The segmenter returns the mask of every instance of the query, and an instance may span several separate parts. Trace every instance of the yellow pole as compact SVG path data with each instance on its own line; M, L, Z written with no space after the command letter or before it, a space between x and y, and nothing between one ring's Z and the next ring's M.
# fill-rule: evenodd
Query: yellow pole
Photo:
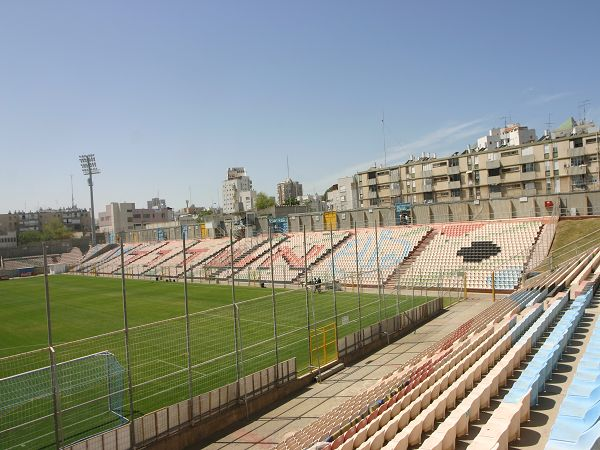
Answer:
M495 271L492 271L491 281L492 285L492 297L494 303L495 301Z
M324 364L327 364L327 354L326 335L326 328L324 328L322 329L323 341L323 346L324 360Z

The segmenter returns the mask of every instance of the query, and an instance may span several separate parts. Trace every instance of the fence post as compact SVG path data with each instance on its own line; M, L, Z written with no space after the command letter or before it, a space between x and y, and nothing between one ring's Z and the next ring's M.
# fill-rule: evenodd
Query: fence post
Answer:
M121 270L122 278L121 276L122 298L123 314L124 328L125 350L125 354L127 369L127 377L129 396L130 422L129 431L130 446L133 450L136 444L135 439L135 419L134 412L133 387L131 369L131 361L130 352L129 333L126 294L126 285L124 271L124 258L123 239L120 239L120 256Z
M193 412L192 408L193 394L192 365L191 348L191 337L190 324L189 311L187 270L186 257L186 233L184 233L182 225L181 231L183 250L184 299L185 307L186 329L186 343L187 359L188 381L188 392L189 400L188 404L189 412L189 421L192 422Z
M269 222L269 249L270 259L271 281L272 312L273 322L274 341L275 349L275 357L276 361L275 372L276 384L279 380L279 358L278 339L277 326L276 303L274 277L273 253L272 250L272 227Z
M492 271L491 277L492 289L492 297L494 303L495 301L495 271Z
M356 275L357 290L358 308L358 316L359 324L360 340L361 346L363 342L362 325L362 314L361 305L360 282L359 268L358 251L358 245L357 230L356 219L354 222L355 253Z
M334 310L335 322L335 334L337 340L338 332L338 318L337 303L336 292L335 269L334 253L333 236L333 224L330 224L330 236L331 254L332 276L332 285ZM336 347L337 349L337 342Z
M233 238L233 219L230 225L230 257L231 279L232 301L234 324L234 347L236 371L237 387L237 397L240 398L240 381L241 377L239 351L240 353L239 333L238 328L239 316L237 308L235 290L234 263Z
M377 218L375 218L375 239L376 261L377 278L378 298L378 310L379 330L380 334L382 330L382 303L381 288L380 265L379 259L378 238L378 233Z
M310 320L310 310L308 288L308 278L307 257L306 234L306 227L303 223L303 238L304 260L304 276L305 298L306 313L307 327L308 349L309 363L309 369L313 367L311 345Z
M47 324L47 337L50 363L51 383L52 387L53 407L54 429L56 449L60 449L63 445L63 433L61 419L60 393L58 377L56 369L56 362L55 351L53 347L52 326L49 288L48 277L47 252L46 242L42 243L44 271L44 282Z

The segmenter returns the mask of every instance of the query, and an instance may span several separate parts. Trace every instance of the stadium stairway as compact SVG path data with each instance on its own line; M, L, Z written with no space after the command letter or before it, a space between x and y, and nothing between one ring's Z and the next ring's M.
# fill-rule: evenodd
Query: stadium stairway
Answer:
M423 239L392 273L385 282L385 289L395 289L399 280L402 275L408 272L411 266L419 255L420 255L439 232L433 227Z

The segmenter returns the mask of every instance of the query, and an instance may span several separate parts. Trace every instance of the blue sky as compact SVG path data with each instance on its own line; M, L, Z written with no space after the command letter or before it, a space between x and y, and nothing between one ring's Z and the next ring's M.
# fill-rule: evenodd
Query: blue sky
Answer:
M384 110L388 162L405 161L408 155L424 152L447 154L461 150L491 127L504 124L503 115L542 132L549 115L556 126L570 115L581 118L580 102L590 99L587 117L600 122L599 39L591 18L600 16L599 2L504 1L500 2L303 1L299 2L265 1L0 1L0 212L28 208L68 206L71 200L70 177L73 173L75 202L89 208L89 193L76 156L95 152L101 172L95 183L96 210L111 201L134 201L140 205L157 194L177 209L191 196L192 203L209 206L219 202L220 186L229 166L245 166L257 190L274 195L276 183L286 177L286 155L289 159L291 177L303 183L305 192L322 192L338 178L384 162L381 116Z

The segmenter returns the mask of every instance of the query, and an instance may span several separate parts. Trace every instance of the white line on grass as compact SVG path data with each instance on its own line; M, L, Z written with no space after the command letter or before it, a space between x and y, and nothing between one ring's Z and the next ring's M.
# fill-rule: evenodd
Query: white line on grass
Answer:
M187 370L187 366L181 366L181 365L159 359L156 359L157 362L169 365L176 367L179 369L183 370ZM192 373L193 372L202 376L203 375L205 375L203 373L195 369L192 369Z

